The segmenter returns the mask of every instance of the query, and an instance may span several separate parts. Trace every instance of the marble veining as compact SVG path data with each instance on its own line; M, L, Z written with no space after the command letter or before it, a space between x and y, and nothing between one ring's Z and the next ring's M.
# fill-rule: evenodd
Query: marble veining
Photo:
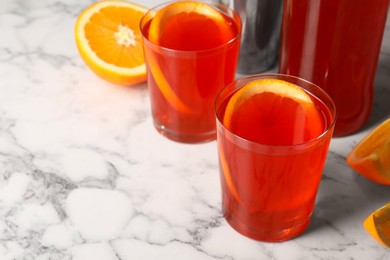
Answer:
M363 130L351 136L333 139L324 172L311 225L302 236L284 243L262 243L245 238L233 230L222 217L216 143L189 145L172 142L157 134L152 125L146 83L128 88L115 86L99 79L84 65L77 52L73 34L74 23L78 14L93 1L66 0L30 1L1 0L0 5L0 259L70 259L119 260L142 259L377 259L390 259L390 251L373 240L363 229L362 222L369 213L390 201L390 189L362 178L346 165L345 158L350 149L374 127L390 115L390 22L387 23L375 84L375 101L371 119ZM161 2L156 1L133 1L151 7Z

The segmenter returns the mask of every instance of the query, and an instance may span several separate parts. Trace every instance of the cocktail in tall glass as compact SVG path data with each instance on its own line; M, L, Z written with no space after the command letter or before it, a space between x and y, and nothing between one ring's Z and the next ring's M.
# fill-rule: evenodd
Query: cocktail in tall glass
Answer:
M239 232L251 238L263 241L282 241L290 239L302 233L308 225L314 208L315 200L335 122L335 107L329 96L316 85L295 77L277 74L264 74L239 79L223 89L216 99L215 109L217 120L217 138L219 154L222 191L222 207L223 215L231 226Z
M241 24L239 16L227 7L217 3L191 2L175 2L159 6L150 10L141 21L141 27L144 43L144 52L148 70L148 83L150 92L151 106L154 123L157 130L167 137L175 141L192 143L208 141L215 138L215 122L213 106L216 95L223 87L234 79L237 64L240 41Z

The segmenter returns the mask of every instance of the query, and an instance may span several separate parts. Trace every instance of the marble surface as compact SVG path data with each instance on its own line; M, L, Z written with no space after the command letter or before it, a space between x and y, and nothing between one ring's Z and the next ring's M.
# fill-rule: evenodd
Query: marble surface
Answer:
M97 260L168 259L390 259L390 251L373 240L362 227L363 220L374 210L390 201L390 188L372 183L357 174L345 164L345 156L354 145L374 127L390 115L390 21L387 25L376 78L374 110L370 121L362 131L348 137L333 139L322 179L312 223L302 236L284 243L262 243L245 238L234 231L222 217L216 143L189 145L172 142L157 134L152 125L146 83L127 88L115 86L99 79L84 64L77 53L73 33L76 16L93 1L67 0L0 0L0 239L0 259L93 259ZM161 1L137 1L149 8Z

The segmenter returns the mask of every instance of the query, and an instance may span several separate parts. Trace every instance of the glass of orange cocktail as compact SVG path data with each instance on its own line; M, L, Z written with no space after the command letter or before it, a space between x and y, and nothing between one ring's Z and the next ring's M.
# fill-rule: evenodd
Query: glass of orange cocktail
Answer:
M148 81L151 103L151 109L155 128L162 134L172 140L190 143L203 142L215 139L216 130L213 106L216 95L227 84L234 80L238 57L240 40L241 22L238 14L225 6L214 2L179 1L164 4L151 9L143 18L140 25L143 36L144 52L148 74Z
M219 154L222 191L222 209L224 217L231 226L239 232L253 239L272 242L288 240L301 234L309 224L315 200L335 122L335 105L329 96L317 86L300 78L278 74L263 74L238 79L227 86L218 94L215 104L215 111L217 119L217 139Z

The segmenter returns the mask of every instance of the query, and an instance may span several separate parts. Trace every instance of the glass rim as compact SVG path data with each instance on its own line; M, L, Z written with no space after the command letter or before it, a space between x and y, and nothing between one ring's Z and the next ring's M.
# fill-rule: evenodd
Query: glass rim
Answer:
M243 142L249 143L255 145L265 147L278 149L289 148L297 148L310 145L320 141L322 139L333 129L336 122L337 115L336 111L336 107L334 102L330 96L321 88L317 85L305 79L295 76L287 74L275 73L259 73L261 74L256 74L242 77L238 78L231 82L220 90L215 99L214 106L214 111L216 119L220 125L234 137ZM257 79L266 77L279 79L278 77L292 78L303 82L312 86L323 95L327 98L330 103L329 105L321 98L316 94L311 91L304 88L298 85L302 89L309 92L312 95L321 101L325 105L332 117L332 121L331 122L326 129L323 130L321 134L316 137L305 142L295 144L285 145L278 145L266 144L259 142L250 140L239 135L227 128L224 124L222 119L218 115L217 107L217 103L220 98L221 94L228 88L234 84L242 80L248 80L252 78L256 78ZM244 85L240 86L234 90L241 89ZM230 94L233 91L229 91ZM328 106L331 105L331 107Z
M242 23L241 19L239 15L236 11L225 5L221 3L209 0L178 0L174 1L168 1L157 5L151 8L143 15L139 24L140 30L142 35L143 41L150 45L160 49L167 52L182 53L204 53L213 52L223 48L226 46L230 45L236 41L240 40L242 29ZM222 12L233 19L235 23L239 22L237 27L238 31L230 40L219 45L211 48L199 50L179 50L166 47L160 45L155 43L151 42L145 34L144 36L143 25L145 21L143 21L149 17L154 17L150 15L163 7L178 2L201 2L206 4L216 9L220 12ZM223 8L229 11L232 15L220 9ZM148 21L153 18L149 18Z

